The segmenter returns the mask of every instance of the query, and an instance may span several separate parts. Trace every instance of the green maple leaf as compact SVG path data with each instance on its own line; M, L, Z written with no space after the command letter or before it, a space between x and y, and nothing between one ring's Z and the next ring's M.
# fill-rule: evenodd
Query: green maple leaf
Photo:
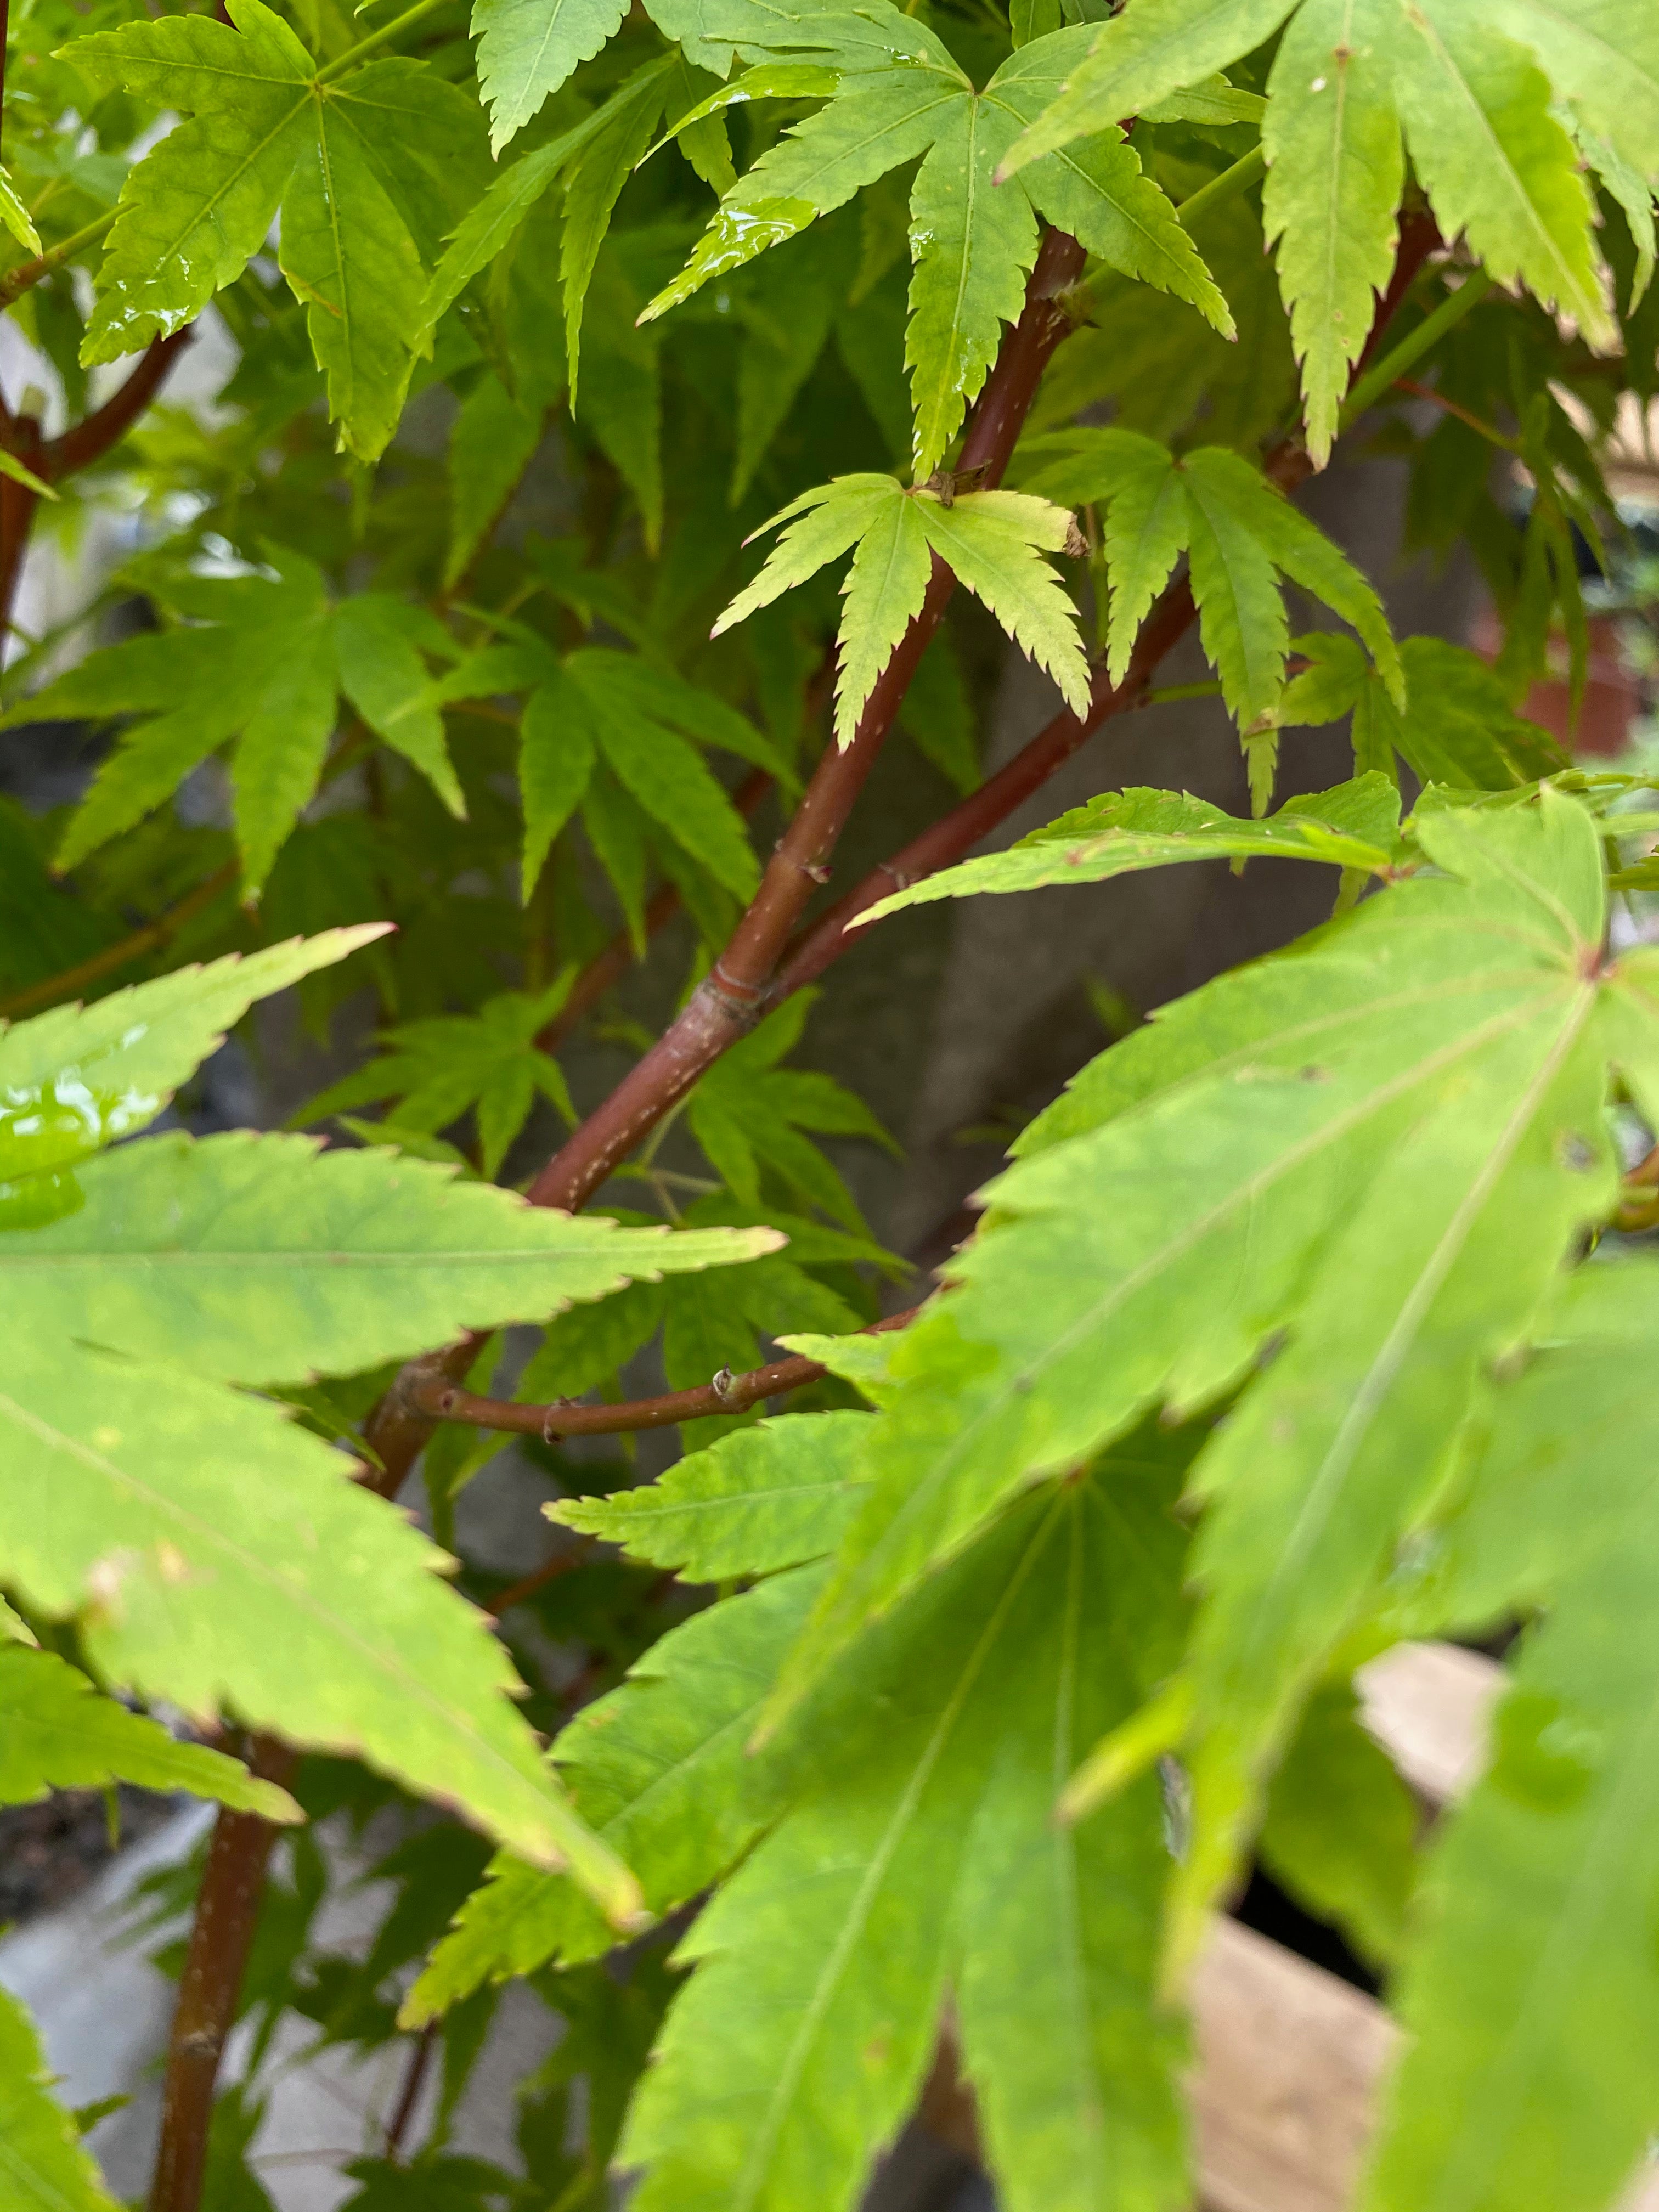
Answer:
M861 1493L848 1474L865 1417L854 1412L795 1416L806 1427L770 1420L732 1433L682 1459L659 1481L596 1499L565 1500L546 1509L551 1519L622 1547L636 1560L672 1569L689 1583L714 1583L736 1576L775 1572L832 1549Z
M465 813L421 650L455 650L436 619L384 594L367 593L332 606L316 565L286 549L267 548L276 577L178 578L164 586L169 605L191 620L166 631L145 634L95 653L0 720L5 726L46 715L131 720L64 831L56 863L67 869L172 799L185 775L222 744L230 743L233 813L246 897L258 898L280 850L319 785L338 714L337 693L343 692L376 733L424 774L454 814Z
M1057 1832L1049 1820L1055 1780L1100 1717L1133 1705L1142 1658L1157 1666L1179 1608L1180 1533L1163 1511L1167 1487L1124 1471L1018 1512L866 1642L814 1711L811 1736L763 1761L749 1787L781 1802L782 1814L705 1910L678 1955L697 1968L676 2004L631 2111L620 2154L645 2170L639 2193L645 2208L707 2200L768 2212L811 2201L848 2202L922 2084L949 1986L1000 2197L1018 2212L1063 2204L1106 2208L1180 2201L1184 2180L1172 2070L1182 2055L1179 2029L1154 2013L1149 1917L1164 1863L1158 1791L1146 1780L1089 1831Z
M1074 611L1042 554L1068 550L1076 528L1069 514L1044 500L1006 490L963 494L950 503L927 488L908 490L890 477L860 473L802 494L763 527L789 525L761 572L721 614L713 633L716 637L850 550L854 556L843 590L835 724L837 743L849 744L872 690L925 598L934 556L945 562L988 608L1018 646L1052 676L1075 713L1086 709L1091 681Z
M352 949L362 931L118 993L87 1012L70 1008L0 1035L0 1083L9 1104L0 1150L8 1200L0 1264L9 1358L0 1405L7 1504L4 1577L37 1613L74 1619L100 1673L209 1721L228 1705L250 1724L367 1758L412 1786L453 1802L531 1860L570 1866L615 1917L634 1910L632 1878L571 1813L507 1696L516 1678L484 1623L434 1574L442 1558L397 1514L351 1481L348 1460L225 1382L287 1382L403 1358L464 1330L611 1291L629 1277L773 1249L769 1233L707 1232L689 1241L532 1210L510 1194L383 1152L324 1154L295 1137L165 1138L99 1152L153 1119L173 1088L253 999ZM48 1488L52 1513L29 1508Z
M1594 0L1506 0L1495 9L1466 0L1136 0L1101 29L1059 97L1016 146L1006 167L1018 171L1081 137L1107 130L1262 44L1290 17L1269 80L1262 143L1270 164L1264 207L1304 375L1310 448L1322 463L1391 262L1407 149L1445 237L1462 233L1488 272L1572 316L1595 346L1613 343L1589 194L1564 110L1604 139L1616 160L1638 178L1659 173L1659 29L1650 10Z
M311 1100L291 1118L299 1124L321 1121L366 1104L398 1101L388 1118L398 1130L433 1135L471 1113L476 1117L480 1167L493 1180L539 1095L551 1102L569 1123L576 1117L560 1066L536 1045L536 1039L567 998L572 977L568 973L544 994L505 994L485 1002L476 1014L431 1016L383 1033L384 1053Z
M98 278L98 301L81 354L87 363L113 360L185 325L260 251L280 210L282 266L297 297L307 302L307 327L344 447L365 461L378 458L397 425L414 362L412 342L438 241L483 179L481 123L473 104L431 71L403 58L378 58L337 78L319 70L288 25L258 0L237 0L229 24L194 16L131 23L76 40L73 60L95 86L117 88L187 117L130 172Z
M623 1686L589 1707L556 1738L554 1755L584 1816L635 1867L652 1911L670 1911L719 1877L751 1841L764 1817L764 1802L750 1789L744 1747L773 1674L817 1585L814 1571L779 1576L671 1631L632 1668ZM602 1954L615 1939L600 1915L574 1885L504 1854L495 1862L488 1882L469 1899L404 2002L403 2024L419 2026L490 1980L526 1973L555 1958L567 1966Z
M875 5L860 13L874 34L865 50L839 46L854 20L830 14L775 26L768 43L781 53L693 111L686 122L716 112L732 99L832 90L830 104L789 130L728 192L684 272L651 302L647 315L662 314L708 281L792 236L898 166L922 156L911 195L912 283L907 349L915 410L914 464L920 481L942 461L995 357L1003 327L1019 314L1042 218L1069 232L1105 264L1192 302L1225 334L1233 331L1230 311L1161 189L1146 178L1121 132L1028 170L1014 191L995 189L993 175L1020 131L1054 94L1090 41L1085 27L1058 32L1020 48L979 94L940 43L892 9ZM823 50L825 63L793 64L805 79L787 77L788 48Z
M692 1094L687 1114L692 1133L735 1198L754 1209L762 1206L762 1171L769 1169L798 1194L855 1232L864 1232L863 1218L842 1176L805 1133L866 1139L896 1152L894 1139L856 1094L823 1073L781 1067L779 1064L799 1042L816 994L801 992L773 1014L705 1073Z
M1403 640L1399 653L1407 693L1403 711L1356 640L1334 633L1317 633L1293 641L1293 649L1312 663L1285 686L1278 711L1279 726L1321 726L1351 714L1356 769L1395 775L1394 755L1398 752L1424 783L1467 791L1516 789L1558 774L1568 767L1567 757L1548 732L1512 712L1506 687L1489 665L1471 650L1424 635Z
M1398 790L1389 776L1375 772L1327 793L1295 797L1267 819L1241 820L1189 795L1135 787L1104 795L1027 836L1011 848L958 865L878 902L860 919L870 922L909 906L941 899L1106 879L1115 875L1194 859L1272 857L1306 860L1379 873L1392 870L1400 857Z
M1193 1492L1208 1504L1193 1569L1203 1595L1181 1690L1137 1740L1137 1759L1184 1740L1193 1790L1194 1836L1173 1881L1172 1959L1185 1960L1207 1903L1232 1874L1301 1703L1375 1591L1397 1540L1433 1492L1491 1358L1527 1333L1575 1239L1610 1206L1613 1176L1601 1117L1613 1059L1629 1066L1651 1020L1650 962L1640 951L1601 969L1606 897L1595 824L1584 809L1547 789L1531 807L1419 813L1415 836L1441 874L1395 884L1314 945L1209 986L1108 1053L1021 1142L1025 1158L991 1188L989 1227L951 1263L957 1286L883 1352L882 1414L868 1427L860 1469L873 1484L772 1705L775 1720L842 1656L859 1632L975 1535L1024 1484L1074 1465L1152 1406L1194 1408L1240 1385L1269 1340L1283 1343L1195 1463ZM1103 1753L1101 1785L1125 1771L1121 1748Z
M0 1803L38 1802L55 1789L107 1788L118 1779L160 1791L185 1790L279 1822L293 1822L302 1816L285 1790L252 1777L240 1761L200 1746L177 1741L160 1724L100 1695L83 1674L52 1653L13 1647L0 1650Z
M20 2212L115 2212L114 2201L106 2191L90 2154L82 2147L75 2119L52 2095L52 2079L34 2024L19 2000L0 1988L0 2175L8 2204Z
M1346 1684L1332 1684L1315 1692L1270 1789L1257 1849L1273 1878L1321 1918L1342 1927L1362 1956L1387 1967L1395 1965L1404 1945L1408 1899L1414 1881L1421 1808L1385 1753L1362 1725L1354 1692Z
M1403 707L1407 694L1399 655L1379 599L1365 578L1250 462L1220 447L1203 447L1176 458L1156 441L1133 431L1115 428L1059 433L1028 442L1024 480L1038 493L1105 508L1104 549L1110 592L1106 660L1109 680L1123 680L1139 627L1185 550L1205 652L1219 673L1224 700L1238 722L1251 762L1253 798L1261 806L1271 788L1274 725L1284 688L1290 629L1279 583L1287 578L1321 599L1361 633L1394 706Z
M1650 1483L1656 1426L1641 1360L1659 1305L1659 1276L1648 1253L1630 1252L1581 1267L1552 1310L1545 1348L1498 1395L1465 1498L1442 1528L1426 1563L1427 1620L1465 1630L1544 1608L1512 1661L1507 1695L1494 1716L1491 1766L1430 1856L1421 1900L1422 1940L1408 1960L1399 1997L1412 2041L1385 2123L1366 2205L1513 2209L1543 2201L1579 2212L1612 2202L1640 2158L1656 2120L1650 2069L1659 1969L1629 1932L1659 1875L1649 1746L1659 1698L1647 1632L1659 1587L1659 1533ZM1645 1024L1630 1036L1630 1077L1647 1111L1653 1103L1656 1059Z

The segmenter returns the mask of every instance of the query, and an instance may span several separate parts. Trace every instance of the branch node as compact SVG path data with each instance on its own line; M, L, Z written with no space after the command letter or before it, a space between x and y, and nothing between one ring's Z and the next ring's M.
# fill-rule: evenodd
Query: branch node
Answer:
M716 1397L724 1402L732 1395L733 1382L732 1371L728 1365L721 1368L711 1379L710 1386Z

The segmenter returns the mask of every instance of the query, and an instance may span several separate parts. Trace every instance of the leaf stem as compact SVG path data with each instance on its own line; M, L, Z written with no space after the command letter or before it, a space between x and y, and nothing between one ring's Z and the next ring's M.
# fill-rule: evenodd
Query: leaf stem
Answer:
M9 305L87 246L98 241L114 223L118 210L111 209L37 257L14 268L0 280L0 308Z
M358 65L371 52L401 36L407 30L449 3L449 0L416 0L416 4L379 29L372 33L317 72L315 82L319 84L330 83Z
M1474 271L1413 331L1361 374L1352 386L1339 416L1339 429L1347 428L1433 348L1445 334L1461 322L1492 290L1494 280L1483 270Z
M1267 165L1263 150L1259 144L1213 179L1188 196L1177 206L1175 212L1182 226L1190 230L1194 223L1216 205L1249 188L1265 175Z

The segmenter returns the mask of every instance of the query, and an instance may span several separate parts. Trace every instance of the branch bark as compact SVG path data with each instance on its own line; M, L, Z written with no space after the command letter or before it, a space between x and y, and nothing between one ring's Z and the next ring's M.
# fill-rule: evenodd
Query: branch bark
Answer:
M467 1392L434 1371L414 1385L406 1395L412 1407L434 1422L447 1420L497 1431L538 1436L549 1443L573 1436L628 1433L673 1425L698 1418L738 1413L759 1402L823 1379L830 1370L820 1362L794 1355L735 1376L724 1369L708 1384L621 1404L588 1404L566 1401L543 1405L497 1400ZM907 1327L920 1309L911 1308L882 1319L862 1334L881 1333Z
M196 2212L200 2201L215 2081L255 1930L264 1878L277 1830L254 1814L223 1810L218 1817L210 1844L171 2032L160 2145L150 2197L151 2212ZM283 1744L262 1737L252 1745L250 1767L256 1775L285 1786L292 1778L298 1756Z
M576 1210L688 1091L702 1072L755 1024L780 957L825 872L853 806L892 728L908 684L955 590L955 578L936 556L924 603L871 695L850 744L827 749L793 817L769 860L759 890L723 954L677 1020L545 1168L528 1193L533 1203ZM1048 231L1028 286L1026 308L1006 337L963 443L960 470L980 471L987 486L1000 482L1047 362L1071 325L1061 297L1081 273L1085 256L1074 239Z
M112 449L148 406L193 336L193 326L187 325L167 338L155 340L118 389L89 416L55 439L46 440L33 417L6 415L0 423L0 443L43 481L52 484L80 472ZM9 628L15 593L39 495L10 477L0 477L0 640Z

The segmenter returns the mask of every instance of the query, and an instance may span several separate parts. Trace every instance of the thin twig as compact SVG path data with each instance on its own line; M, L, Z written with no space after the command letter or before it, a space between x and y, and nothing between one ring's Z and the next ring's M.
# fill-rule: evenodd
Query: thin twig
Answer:
M0 1002L0 1018L14 1018L71 997L86 987L168 942L236 880L237 863L231 860L218 869L159 917L66 970L12 994Z
M415 2039L396 2106L386 2128L383 2148L386 2160L394 2164L398 2161L403 2142L417 2106L441 2023L435 2018L427 2022Z
M111 209L28 262L20 264L0 279L0 307L7 306L88 246L95 243L113 226L118 210Z
M1520 451L1518 441L1498 430L1496 427L1436 388L1408 375L1395 378L1394 388L1430 403L1469 427L1487 441L1513 454Z
M786 945L826 872L854 802L889 736L917 666L955 589L955 576L935 556L924 602L870 695L854 737L845 748L828 747L766 869L760 888L723 953L677 1019L599 1109L578 1129L530 1188L532 1203L575 1210L693 1086L699 1075L755 1024ZM1028 289L1025 311L1006 337L964 441L959 466L990 487L1000 482L1047 362L1072 325L1060 298L1081 272L1084 250L1066 234L1047 232Z
M725 1369L708 1384L619 1404L586 1404L566 1401L543 1405L497 1400L467 1392L434 1372L422 1378L406 1391L407 1404L432 1420L453 1422L498 1431L538 1436L548 1443L574 1436L630 1433L673 1425L700 1418L740 1413L761 1401L822 1380L830 1370L820 1362L793 1355L736 1376ZM864 1334L906 1328L919 1310L912 1307L876 1322Z
M586 1538L564 1548L528 1574L495 1595L489 1601L489 1613L498 1622L507 1612L525 1601L550 1583L581 1565L595 1548L595 1539Z

